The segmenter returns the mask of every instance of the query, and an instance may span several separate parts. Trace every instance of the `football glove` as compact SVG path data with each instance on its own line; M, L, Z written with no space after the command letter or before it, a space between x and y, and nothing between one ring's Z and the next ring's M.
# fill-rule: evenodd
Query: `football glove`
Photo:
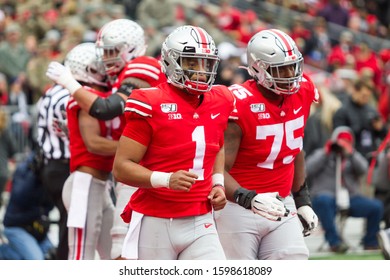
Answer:
M253 212L266 218L270 220L280 221L282 217L288 217L289 211L281 200L281 198L277 192L270 193L264 193L258 194L252 199L251 204L251 208Z
M80 83L79 84L73 76L69 68L66 67L60 63L55 61L51 61L49 65L46 74L46 76L56 83L64 87L65 88L72 94L80 88L82 87Z
M309 236L315 229L318 225L318 218L317 216L311 207L307 205L303 205L305 206L302 206L297 209L297 213L303 227L303 232L304 237Z

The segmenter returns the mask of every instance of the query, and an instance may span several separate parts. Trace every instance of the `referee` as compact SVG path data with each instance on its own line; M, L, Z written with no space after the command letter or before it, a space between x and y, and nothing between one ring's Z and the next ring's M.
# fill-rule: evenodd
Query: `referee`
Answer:
M38 115L37 124L38 144L40 148L43 159L43 166L41 170L41 178L44 187L58 209L60 214L59 227L59 241L56 253L56 259L61 260L68 260L68 244L67 213L62 200L62 191L64 183L69 175L69 160L70 156L69 147L69 140L64 130L60 130L55 123L66 124L66 108L70 94L68 90L59 85L55 85L48 89L44 96L41 97L37 104Z

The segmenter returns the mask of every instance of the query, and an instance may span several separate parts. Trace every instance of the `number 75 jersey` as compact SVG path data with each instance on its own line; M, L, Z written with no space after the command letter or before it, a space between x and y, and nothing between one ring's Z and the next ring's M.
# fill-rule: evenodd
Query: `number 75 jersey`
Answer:
M236 109L231 115L230 119L236 122L242 130L242 137L235 163L229 172L238 182L241 186L261 193L278 191L281 196L285 197L290 194L294 173L294 159L303 147L304 128L309 115L312 102L318 102L319 96L317 89L305 74L300 89L296 94L285 95L282 103L275 103L263 96L254 80L247 81L241 85L233 85L229 87L236 98Z

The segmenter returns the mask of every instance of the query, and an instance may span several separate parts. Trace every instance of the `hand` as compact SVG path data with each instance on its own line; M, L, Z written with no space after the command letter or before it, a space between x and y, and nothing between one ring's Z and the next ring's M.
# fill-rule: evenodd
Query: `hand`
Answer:
M67 125L67 120L61 120L57 118L53 118L53 121L52 125L55 132L58 137L64 137L68 138L69 134L69 133Z
M59 137L64 137L68 138L69 137L69 133L67 123L66 115L66 111L62 110L61 109L62 119L57 118L53 117L53 121L52 125L55 132Z
M253 212L266 218L270 220L279 221L281 220L281 217L285 217L289 214L289 210L285 206L281 200L281 198L277 192L273 192L271 193L264 193L258 194L252 199L251 204L251 208Z
M331 153L332 149L332 143L329 139L329 141L327 141L324 147L325 153L325 154L329 155Z
M339 139L336 144L342 148L342 154L345 156L351 156L353 152L353 147L351 143L345 140L341 139Z
M305 237L310 235L318 225L318 218L317 216L311 207L307 205L305 205L298 208L297 211L298 216L302 224L303 228L303 236Z
M217 187L213 187L209 195L208 194L208 199L209 199L214 210L216 211L220 210L224 208L227 202L227 201L223 187L215 186Z
M189 191L192 186L195 182L198 177L196 174L187 171L181 170L174 172L170 177L169 184L169 188L173 190Z
M82 86L76 81L71 72L69 68L66 67L60 63L55 61L51 61L49 65L46 74L46 76L56 83L60 85L69 90L71 94L72 94Z

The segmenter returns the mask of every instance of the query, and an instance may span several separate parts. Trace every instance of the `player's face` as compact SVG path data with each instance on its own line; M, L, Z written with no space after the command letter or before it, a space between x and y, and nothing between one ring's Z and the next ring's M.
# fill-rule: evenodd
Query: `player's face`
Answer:
M206 74L203 72L212 72L214 67L215 61L213 60L202 58L194 58L184 57L186 58L182 58L182 69L186 72L189 79L193 81L197 80L199 81L206 82L208 78Z
M270 73L274 78L285 79L292 78L296 77L296 64L292 64L288 65L275 67L271 67L270 69ZM288 82L277 83L277 86L281 88L288 89L289 85L290 86Z
M115 48L106 48L108 49L104 49L103 58L104 61L108 61L112 60L112 61L116 59L117 58L119 54L119 50ZM106 67L111 67L115 65L109 65L107 62Z

